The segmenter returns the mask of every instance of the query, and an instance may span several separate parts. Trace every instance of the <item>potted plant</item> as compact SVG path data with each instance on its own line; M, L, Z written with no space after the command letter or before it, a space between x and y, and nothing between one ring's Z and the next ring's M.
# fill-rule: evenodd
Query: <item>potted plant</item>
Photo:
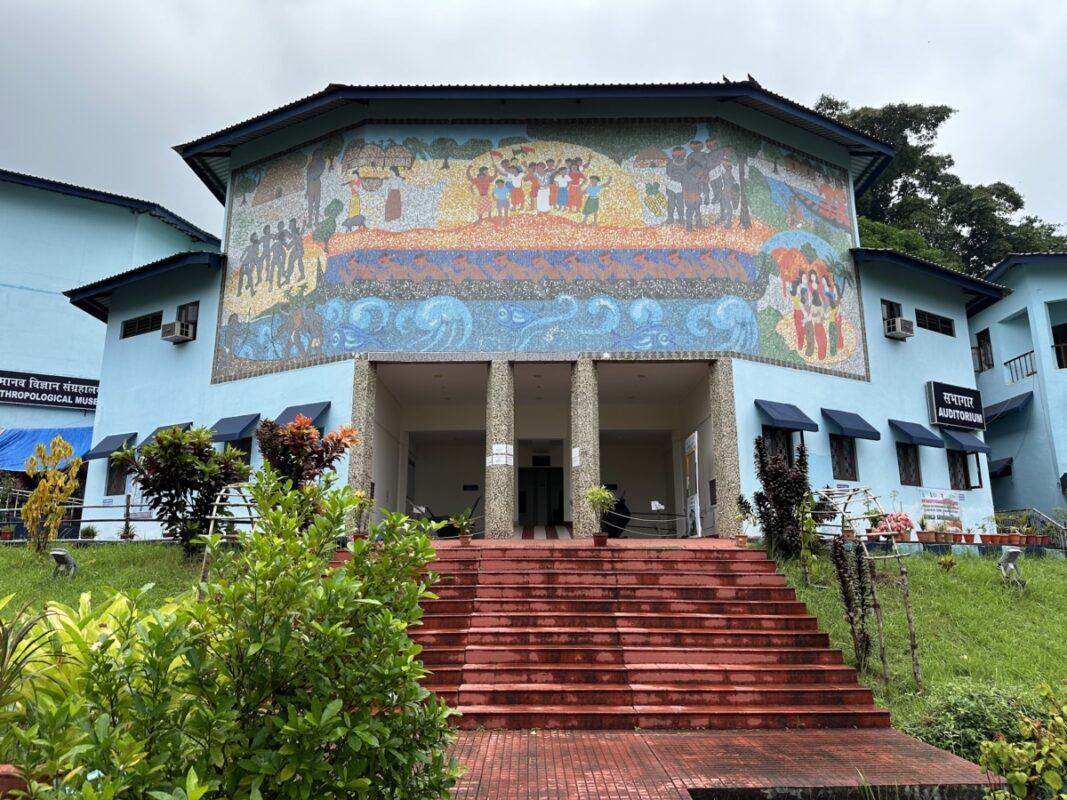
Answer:
M13 540L15 531L15 526L10 524L0 525L0 541L8 541Z
M973 544L975 541L976 535L973 530L968 530L962 534L963 541L967 544Z
M964 539L964 535L963 531L956 530L951 533L952 543L963 543Z
M466 546L470 545L473 530L472 509L469 507L463 511L454 515L449 519L449 523L457 530L461 545Z
M98 534L98 529L93 525L87 524L80 527L79 534L80 546L84 547L87 542L94 540Z
M589 488L585 494L585 499L596 518L596 530L593 535L594 546L601 547L606 546L608 537L602 529L602 521L603 515L614 507L616 500L614 493L602 485Z
M366 539L368 534L368 524L370 516L370 511L371 501L368 495L363 490L358 490L352 494L354 502L352 515L353 539Z
M1013 526L1009 528L1007 544L1012 545L1018 545L1022 543L1022 535L1018 527Z
M119 537L123 541L130 542L136 537L136 529L127 519L123 524Z

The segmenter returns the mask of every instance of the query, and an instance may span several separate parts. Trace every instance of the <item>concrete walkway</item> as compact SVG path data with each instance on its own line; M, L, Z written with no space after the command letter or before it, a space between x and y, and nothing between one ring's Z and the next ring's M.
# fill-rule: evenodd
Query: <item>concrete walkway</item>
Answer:
M790 797L848 798L866 796L860 786L889 789L873 797L937 797L941 800L981 798L985 790L985 777L975 765L892 730L839 730L773 731L598 732L590 731L460 731L452 752L468 771L454 792L455 800L685 800L708 798L765 798L769 789L816 790L790 793Z

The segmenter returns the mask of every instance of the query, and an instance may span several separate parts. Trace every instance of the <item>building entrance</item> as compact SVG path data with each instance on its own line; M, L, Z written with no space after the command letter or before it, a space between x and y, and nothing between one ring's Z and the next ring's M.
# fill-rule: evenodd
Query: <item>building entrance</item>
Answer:
M562 525L564 521L564 483L563 468L559 466L518 467L518 512L519 524L524 527L531 526Z

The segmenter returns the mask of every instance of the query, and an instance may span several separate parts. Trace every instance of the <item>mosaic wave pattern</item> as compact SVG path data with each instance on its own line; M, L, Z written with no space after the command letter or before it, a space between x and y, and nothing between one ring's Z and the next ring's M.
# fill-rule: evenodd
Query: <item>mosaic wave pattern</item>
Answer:
M866 361L854 270L846 252L853 245L851 200L844 171L724 122L670 120L361 126L235 173L216 377L228 378L364 352L420 353L730 351L852 374L865 374Z

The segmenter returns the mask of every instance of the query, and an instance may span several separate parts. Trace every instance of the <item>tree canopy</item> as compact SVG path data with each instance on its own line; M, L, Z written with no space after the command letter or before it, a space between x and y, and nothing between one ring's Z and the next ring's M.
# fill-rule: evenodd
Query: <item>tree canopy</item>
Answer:
M1067 249L1067 238L1059 232L1060 226L1025 212L1024 198L1013 186L1001 181L979 186L966 183L952 171L955 163L951 155L934 151L938 133L955 112L950 106L897 103L878 107L852 107L845 101L823 94L816 103L816 110L892 144L897 154L885 171L857 202L860 224L861 240L864 246L889 247L975 275L983 275L1010 252L1029 252Z

